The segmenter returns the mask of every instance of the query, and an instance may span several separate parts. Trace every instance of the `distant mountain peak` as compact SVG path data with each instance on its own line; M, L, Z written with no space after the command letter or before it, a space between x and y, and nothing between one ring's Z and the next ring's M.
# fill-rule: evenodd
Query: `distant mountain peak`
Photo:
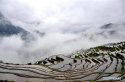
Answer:
M0 12L0 37L8 37L13 35L17 35L20 34L23 40L24 40L28 39L28 35L31 33L26 30L18 26L13 25L9 19L7 18Z
M0 24L5 25L11 25L11 23L0 11Z
M103 29L107 29L112 28L113 24L114 23L109 23L104 25L100 28Z

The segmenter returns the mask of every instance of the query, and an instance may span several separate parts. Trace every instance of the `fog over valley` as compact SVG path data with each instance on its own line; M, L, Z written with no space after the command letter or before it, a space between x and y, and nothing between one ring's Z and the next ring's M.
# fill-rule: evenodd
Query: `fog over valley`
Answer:
M38 60L41 60L50 56L59 54L68 55L71 53L81 49L88 49L88 48L97 46L109 43L116 42L125 41L125 1L123 0L0 0L0 60L1 60L5 62L24 64L24 63L35 62Z

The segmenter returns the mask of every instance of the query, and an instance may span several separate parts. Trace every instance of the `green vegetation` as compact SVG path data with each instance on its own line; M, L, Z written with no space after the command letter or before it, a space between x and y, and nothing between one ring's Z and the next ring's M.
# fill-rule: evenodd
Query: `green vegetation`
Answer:
M14 81L2 80L0 80L0 82L14 82Z
M117 51L122 52L124 49L125 51L125 42L118 42L120 43L116 43L104 45L96 47L91 48L84 51L82 50L78 52L74 53L72 53L74 54L70 57L78 59L90 57L97 57L101 55L101 56L108 55L112 55L109 53L114 52L119 52ZM108 45L109 45L109 46L108 47Z

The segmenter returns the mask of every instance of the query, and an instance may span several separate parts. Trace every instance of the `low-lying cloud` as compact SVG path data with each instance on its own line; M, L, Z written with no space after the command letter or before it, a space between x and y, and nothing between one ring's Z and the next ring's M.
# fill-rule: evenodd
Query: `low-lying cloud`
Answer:
M36 40L32 40L29 42L22 40L20 36L18 35L11 36L9 37L5 37L1 38L0 43L0 60L3 60L4 62L23 63L34 62L38 60L43 59L52 55L61 54L67 55L68 54L81 49L85 49L99 45L107 43L120 41L124 41L124 33L125 29L118 28L120 29L117 30L123 33L117 33L113 35L105 34L104 36L98 35L97 34L101 32L99 28L102 25L108 23L124 23L125 13L124 5L124 1L122 0L69 0L1 0L0 3L0 12L2 12L14 25L19 26L28 31L32 33ZM44 36L39 36L39 34L34 31L39 31L40 33L44 33ZM113 29L117 31L115 28Z

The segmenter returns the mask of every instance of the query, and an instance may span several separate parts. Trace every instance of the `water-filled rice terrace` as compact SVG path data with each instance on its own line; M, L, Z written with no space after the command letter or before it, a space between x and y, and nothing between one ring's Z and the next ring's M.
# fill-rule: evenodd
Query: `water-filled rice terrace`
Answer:
M96 47L91 48L86 50L80 50L67 56L63 55L54 55L50 57L43 60L38 61L34 63L22 64L16 64L0 62L0 77L5 77L5 79L9 80L13 80L16 78L18 78L19 79L15 81L26 82L26 80L33 82L73 82L73 81L82 82L86 81L90 82L105 81L105 80L111 82L109 81L113 82L117 81L124 82L125 80L125 42L120 42L118 43L112 43ZM106 79L107 78L109 79Z

